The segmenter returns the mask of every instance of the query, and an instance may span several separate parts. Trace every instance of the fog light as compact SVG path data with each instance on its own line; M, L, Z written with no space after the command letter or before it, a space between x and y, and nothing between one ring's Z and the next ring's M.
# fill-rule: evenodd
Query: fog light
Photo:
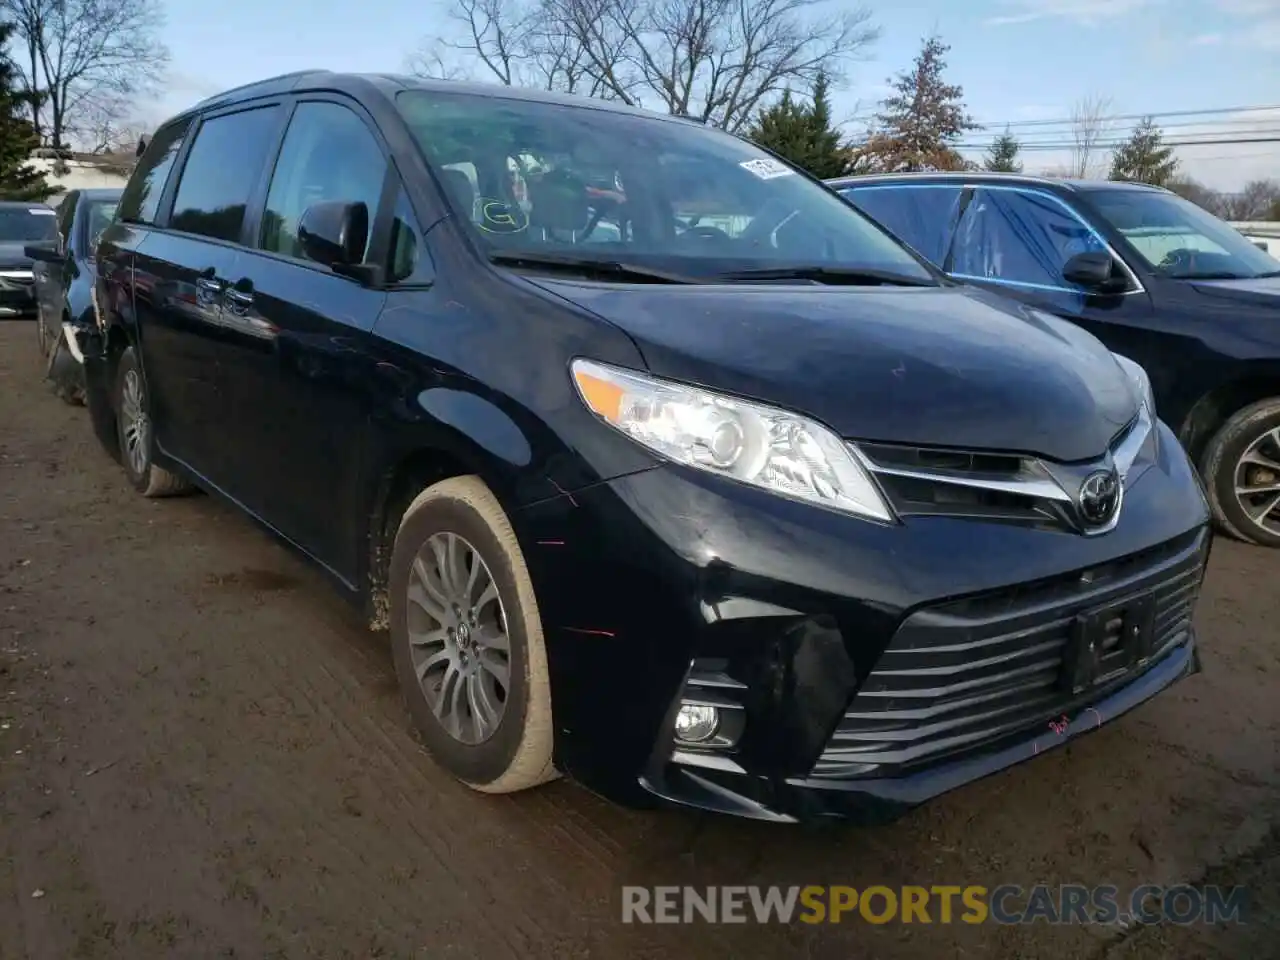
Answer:
M675 721L675 734L677 739L690 743L705 742L714 736L719 726L719 711L713 706L697 704L683 704L678 711Z

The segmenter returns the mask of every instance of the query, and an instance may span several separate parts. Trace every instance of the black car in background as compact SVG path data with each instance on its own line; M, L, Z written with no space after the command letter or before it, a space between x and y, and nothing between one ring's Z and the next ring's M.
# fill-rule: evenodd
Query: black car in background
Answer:
M121 191L117 189L84 189L69 191L55 208L57 228L56 245L28 246L25 253L32 259L37 310L37 334L40 353L48 378L60 396L70 402L83 402L83 369L73 352L78 340L64 333L64 325L91 330L97 325L91 295L96 274L95 251L98 238L113 219Z
M1138 184L1056 180L1000 174L920 174L831 180L830 185L954 278L988 288L1078 323L1114 350L1139 362L1149 373L1160 412L1200 467L1218 525L1238 538L1273 547L1280 546L1280 263L1224 222L1166 190Z
M0 318L32 316L36 309L33 281L33 263L26 249L29 244L52 246L57 241L56 215L53 209L44 204L7 201L0 201Z
M316 72L281 77L220 95L165 123L148 146L98 247L101 330L82 337L91 421L143 496L199 487L229 500L314 561L389 634L393 660L415 725L438 763L481 792L517 791L565 773L620 801L666 800L776 821L842 815L881 819L1095 729L1200 668L1191 615L1209 551L1208 509L1185 453L1157 417L1143 370L1075 326L1006 299L954 284L814 180L742 140L694 122L590 100L501 87ZM621 190L592 189L610 168Z

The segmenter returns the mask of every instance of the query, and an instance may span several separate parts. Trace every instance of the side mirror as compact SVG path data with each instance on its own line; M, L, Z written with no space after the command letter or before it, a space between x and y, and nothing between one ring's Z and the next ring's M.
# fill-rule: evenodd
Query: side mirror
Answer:
M140 158L145 151L149 143L149 138L145 135L141 135L138 141L135 152L135 158Z
M25 245L23 254L32 260L54 264L61 264L67 259L65 255L53 247L42 245Z
M351 268L357 268L363 259L369 236L369 211L363 202L325 201L308 206L299 222L297 236L303 253L307 258L330 267L340 273L352 274Z
M1124 287L1124 282L1115 276L1115 260L1109 253L1096 251L1077 254L1068 260L1063 269L1063 278L1069 282L1091 290L1104 293L1115 292Z
M1267 242L1262 240L1255 240L1251 242L1253 242L1254 246L1265 253L1269 251L1269 246Z

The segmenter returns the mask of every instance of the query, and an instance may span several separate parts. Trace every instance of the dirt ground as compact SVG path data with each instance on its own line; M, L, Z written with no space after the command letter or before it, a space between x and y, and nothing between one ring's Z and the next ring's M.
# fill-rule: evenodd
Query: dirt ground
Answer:
M204 496L146 502L94 442L84 410L64 406L38 381L34 330L25 322L0 323L0 958L508 958L946 958L1280 957L1280 555L1220 540L1198 617L1206 671L1096 734L935 802L887 829L777 827L684 813L623 811L566 782L514 797L478 797L439 772L419 747L397 694L389 652L313 571L230 509ZM1185 882L1248 883L1255 892L1249 925L1220 929L927 925L625 925L620 922L623 884L1117 884Z

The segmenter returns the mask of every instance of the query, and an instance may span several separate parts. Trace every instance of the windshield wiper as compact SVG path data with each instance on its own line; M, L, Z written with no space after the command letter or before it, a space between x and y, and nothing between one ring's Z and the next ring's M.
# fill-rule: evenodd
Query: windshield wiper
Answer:
M833 285L884 285L918 287L931 287L940 285L933 277L915 277L890 271L884 271L872 268L853 268L818 266L809 266L755 269L719 274L715 279L737 281L767 281L804 280Z
M622 262L549 254L495 252L488 255L491 262L508 266L555 270L632 282L682 284L692 284L705 282L697 278Z

